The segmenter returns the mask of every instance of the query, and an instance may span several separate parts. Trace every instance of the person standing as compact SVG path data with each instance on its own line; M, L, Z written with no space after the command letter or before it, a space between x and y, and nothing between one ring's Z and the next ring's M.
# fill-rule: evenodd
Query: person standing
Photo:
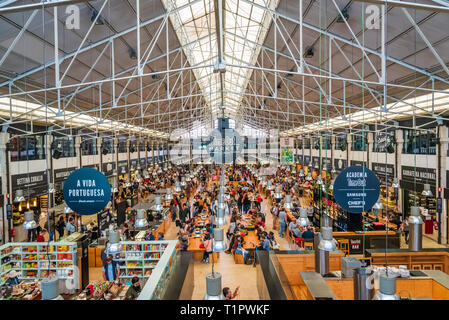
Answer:
M57 227L59 238L60 239L64 236L65 226L66 226L63 215L61 215L58 221L57 226Z
M141 287L140 285L139 278L136 276L135 275L132 279L132 284L127 291L125 295L127 300L136 300L138 297L141 291Z
M279 235L282 239L283 237L283 232L285 231L287 223L287 215L286 210L282 207L279 212Z
M208 263L209 261L209 256L212 252L212 241L209 233L207 233L204 238L203 243L205 250L203 256L202 263Z
M408 219L409 217L407 216L401 225L401 230L404 234L404 236L406 244L408 244L409 232L409 223Z
M239 286L235 289L234 293L231 291L229 287L227 287L223 288L223 294L225 298L225 300L231 300L238 296L239 296Z
M119 266L117 262L113 260L112 255L108 255L106 259L106 263L103 266L103 277L105 281L115 281L118 279L119 271L120 271Z
M68 222L66 223L67 235L70 235L75 232L76 228L75 229L74 221L73 217L70 217Z
M38 242L45 242L45 239L46 229L42 229L36 240Z

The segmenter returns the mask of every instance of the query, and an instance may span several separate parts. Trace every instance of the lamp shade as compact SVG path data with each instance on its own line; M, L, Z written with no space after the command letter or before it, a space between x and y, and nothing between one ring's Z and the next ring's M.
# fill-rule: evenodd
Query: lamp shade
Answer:
M179 182L177 181L175 184L174 192L181 192L181 190Z
M311 173L312 172L309 172L306 178L307 181L311 181L313 179Z
M146 211L145 209L138 209L137 211L137 215L135 223L135 227L138 228L144 228L148 227L148 223Z
M321 236L322 236L319 244L318 247L320 250L329 251L335 251L337 247L336 244L335 240L333 238L332 227L323 227L325 226L321 227Z
M399 300L399 298L396 294L396 279L397 275L393 274L381 274L379 277L379 289L376 293L373 298L373 300Z
M165 199L168 200L172 200L173 198L173 196L171 192L171 188L167 188L166 190L166 194Z
M14 199L14 202L18 202L25 201L25 197L23 195L23 190L19 189L16 191L16 195Z
M209 273L206 277L206 293L203 299L204 300L224 300L224 297L222 293L222 280L221 282L222 277L220 273L214 272L213 273Z
M73 211L69 206L65 205L64 209L64 213L67 214L73 213Z
M270 179L268 182L266 189L270 191L274 189L274 188L272 184L272 180Z
M304 177L304 171L305 170L301 169L300 168L299 177Z
M300 226L305 226L309 225L309 220L307 214L307 208L300 208L300 212L299 223Z
M108 255L111 255L116 254L121 252L121 248L120 237L119 231L115 230L110 230L108 239L109 241L107 245L106 251Z
M291 195L286 195L285 200L284 208L285 207L287 209L292 209L293 207L293 205L291 201Z
M430 184L424 184L424 190L422 191L422 195L425 196L429 196L427 197L433 196L433 194L430 188Z
M277 199L281 199L282 197L281 187L279 186L277 186L276 189L274 196Z
M226 248L226 246L224 236L224 229L218 228L214 228L213 233L214 236L213 241L213 251L216 252L221 252L225 250Z
M23 224L23 229L28 230L34 229L37 228L37 224L35 220L34 219L34 212L30 211L27 211L24 213L25 221Z
M163 207L161 203L161 198L162 197L159 196L155 197L155 204L153 210L158 212L162 211Z
M383 208L383 204L381 203L380 196L377 202L376 202L372 208L378 210L384 209Z
M226 225L225 215L225 211L224 208L220 208L219 206L217 214L217 218L215 222L216 225L221 226Z

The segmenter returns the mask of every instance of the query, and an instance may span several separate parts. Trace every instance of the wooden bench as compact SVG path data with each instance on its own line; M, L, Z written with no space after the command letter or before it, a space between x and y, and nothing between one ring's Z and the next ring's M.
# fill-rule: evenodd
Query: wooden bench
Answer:
M244 258L243 254L240 254L234 253L234 260L235 264L244 264Z

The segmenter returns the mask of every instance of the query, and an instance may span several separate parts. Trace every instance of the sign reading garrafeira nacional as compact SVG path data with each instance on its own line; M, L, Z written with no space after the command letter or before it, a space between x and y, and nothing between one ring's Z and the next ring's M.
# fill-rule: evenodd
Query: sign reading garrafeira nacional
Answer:
M380 194L380 185L377 176L368 168L360 166L352 166L345 169L339 174L335 180L333 188L333 193L336 203L346 211L353 213L360 213L370 210L377 201Z
M111 194L111 187L106 176L97 170L90 168L81 168L71 173L64 183L63 193L66 204L75 212L82 215L88 215L95 214L104 209L110 200Z

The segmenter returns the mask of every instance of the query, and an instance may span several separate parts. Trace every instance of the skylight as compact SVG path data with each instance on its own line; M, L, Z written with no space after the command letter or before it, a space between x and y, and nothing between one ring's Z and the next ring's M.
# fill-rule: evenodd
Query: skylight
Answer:
M217 37L215 19L214 0L205 0L193 3L195 0L161 0L167 11L181 7L189 3L193 4L171 15L170 18L190 65L207 67L194 70L195 76L203 94L205 100L213 114L217 114L220 110L221 101L220 86L218 74L214 73L212 65L216 62L218 55ZM270 15L262 9L240 0L224 0L224 18L223 43L224 59L227 64L235 65L250 66L256 63L261 47L255 44L264 42L271 20ZM251 76L252 69L231 66L227 66L224 78L224 95L223 102L226 114L232 116L237 115L243 98L243 93ZM266 6L272 10L276 9L279 0L257 0L251 1L261 6Z

